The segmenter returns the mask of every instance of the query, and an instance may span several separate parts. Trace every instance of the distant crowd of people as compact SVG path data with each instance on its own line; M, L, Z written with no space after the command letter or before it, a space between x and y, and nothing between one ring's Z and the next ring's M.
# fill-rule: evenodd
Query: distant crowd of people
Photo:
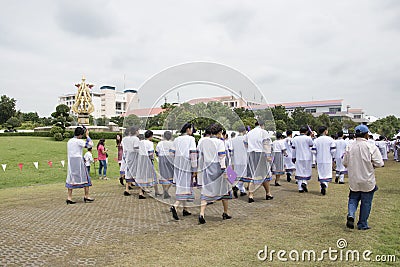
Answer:
M321 195L326 195L329 183L333 180L333 170L335 174L334 183L344 184L344 176L348 174L350 191L348 207L347 227L354 228L354 220L359 201L361 201L360 216L357 229L369 229L367 222L371 207L373 193L377 190L373 168L383 166L389 152L393 152L395 160L400 161L400 138L388 142L382 135L378 140L370 139L368 127L364 125L357 126L354 134L344 135L342 131L330 136L326 126L319 127L316 134L307 125L300 128L300 134L294 136L291 130L286 131L286 135L277 131L273 142L262 121L257 121L253 129L239 128L237 136L234 131L229 137L220 124L213 124L206 128L203 135L197 144L193 135L196 131L193 124L187 123L181 128L179 137L173 138L172 132L165 131L162 140L155 146L152 141L154 133L149 130L140 136L138 127L129 127L123 137L119 134L116 139L118 151L118 160L120 168L120 183L125 186L123 196L131 196L130 192L136 185L139 189L139 199L146 199L145 194L153 190L155 196L170 200L172 187L176 202L170 208L173 218L179 221L178 209L182 206L182 217L191 215L188 203L195 200L194 189L199 188L201 205L198 220L200 224L206 223L205 216L206 207L216 201L221 200L223 207L222 219L226 220L232 218L228 211L228 199L248 196L248 203L255 202L254 193L262 185L265 192L265 200L273 200L270 188L270 181L276 186L281 186L281 176L286 174L286 180L290 183L295 178L299 194L308 192L308 183L312 176L312 168L316 166ZM75 204L72 200L72 188L85 188L84 202L94 201L89 197L90 175L90 165L93 160L90 150L93 144L86 129L79 127L75 131L75 137L68 142L68 173L66 185L68 192L67 204ZM98 156L100 163L99 176L107 180L107 151L104 138L97 144ZM85 146L88 150L82 160L82 151ZM159 162L157 174L154 161ZM86 141L82 140L86 135Z

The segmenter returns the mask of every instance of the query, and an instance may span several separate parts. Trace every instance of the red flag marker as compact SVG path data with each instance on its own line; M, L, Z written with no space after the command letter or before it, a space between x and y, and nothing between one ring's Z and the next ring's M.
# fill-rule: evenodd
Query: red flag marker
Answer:
M18 166L20 170L21 171L22 171L23 165L23 163L19 163Z
M50 167L52 167L53 163L52 161L48 161L49 168Z

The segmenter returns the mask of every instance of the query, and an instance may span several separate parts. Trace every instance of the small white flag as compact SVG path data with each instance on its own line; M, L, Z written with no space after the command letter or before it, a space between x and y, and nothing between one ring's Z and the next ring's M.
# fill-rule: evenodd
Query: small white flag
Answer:
M34 165L37 170L38 168L38 162L33 162Z
M8 164L2 164L2 168L4 172L5 172L7 165Z
M61 160L61 164L63 168L65 164L65 160Z

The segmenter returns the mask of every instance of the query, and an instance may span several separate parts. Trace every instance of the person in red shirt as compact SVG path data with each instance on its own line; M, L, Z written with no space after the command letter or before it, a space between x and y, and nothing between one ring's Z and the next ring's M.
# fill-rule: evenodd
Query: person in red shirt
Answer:
M107 176L106 178L107 168L107 150L105 147L105 139L100 139L98 144L97 145L98 155L99 165L100 163L99 170L99 179L103 179L108 180Z

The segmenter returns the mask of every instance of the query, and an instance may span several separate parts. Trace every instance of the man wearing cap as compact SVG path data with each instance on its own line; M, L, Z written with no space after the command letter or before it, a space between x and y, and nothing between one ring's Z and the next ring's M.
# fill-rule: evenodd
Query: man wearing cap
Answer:
M359 219L357 226L359 230L365 230L370 229L367 222L371 209L374 192L379 188L376 185L374 168L379 167L383 167L384 163L379 149L375 146L367 142L369 129L366 125L360 125L355 128L356 140L348 149L345 154L343 159L343 163L348 169L348 174L350 191L349 196L347 221L346 226L351 229L354 229L354 225L355 213L358 207L358 204L361 200Z

